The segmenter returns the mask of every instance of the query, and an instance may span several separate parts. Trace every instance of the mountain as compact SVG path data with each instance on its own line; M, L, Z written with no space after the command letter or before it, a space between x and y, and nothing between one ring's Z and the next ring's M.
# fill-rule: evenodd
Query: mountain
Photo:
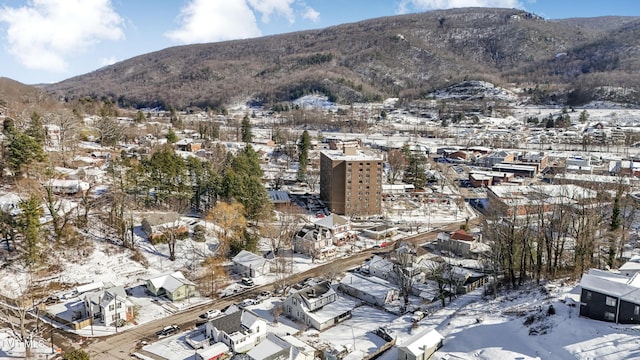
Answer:
M272 103L294 99L306 93L321 92L342 103L378 100L388 97L411 99L428 98L431 92L463 80L482 80L504 86L512 84L530 89L539 84L545 87L534 101L579 102L597 97L605 98L624 93L625 101L640 102L633 91L616 91L637 87L640 67L637 52L640 47L639 19L617 17L559 21L549 21L525 11L510 9L465 8L380 18L321 29L243 40L174 47L132 58L46 87L48 91L71 99L83 97L110 98L122 106L178 108L198 107L220 108L235 102Z
M27 85L5 77L0 77L0 114L14 114L25 110L34 111L58 106L57 102L44 90L34 86Z

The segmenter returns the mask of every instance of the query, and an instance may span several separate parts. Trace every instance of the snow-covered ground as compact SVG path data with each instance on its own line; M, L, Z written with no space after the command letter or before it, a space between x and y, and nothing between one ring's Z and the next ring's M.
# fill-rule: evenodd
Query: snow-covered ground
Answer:
M396 339L396 344L401 344L419 330L436 328L444 337L444 346L434 354L433 359L484 359L488 360L527 359L640 359L640 326L618 325L579 317L579 288L574 285L558 285L545 288L531 285L520 290L500 293L496 298L483 296L481 289L458 298L444 308L435 305L439 309L420 321L416 327L412 322L411 314L397 316L379 309L364 305L354 308L351 318L322 332L306 328L282 316L275 324L270 310L281 302L284 298L273 298L248 308L269 322L269 331L282 335L294 334L303 329L299 338L313 346L323 348L350 349L349 359L361 359L375 351L386 342L372 331L382 326ZM184 359L194 352L184 342L184 333L149 345L143 349L174 359ZM391 348L380 356L381 360L397 360L397 348Z
M51 354L51 347L46 340L40 338L27 341L27 343L21 341L15 336L11 330L7 329L0 329L0 359L20 359L25 358L25 345L31 349L32 358L37 360L40 359L48 359Z

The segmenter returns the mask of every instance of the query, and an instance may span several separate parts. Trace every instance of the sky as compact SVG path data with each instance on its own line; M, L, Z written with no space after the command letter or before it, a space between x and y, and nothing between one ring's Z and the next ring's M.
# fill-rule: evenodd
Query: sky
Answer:
M52 83L89 72L135 56L179 45L250 38L325 27L379 17L459 7L495 7L524 9L549 19L611 15L640 16L640 1L636 0L376 0L0 0L0 77L7 77L27 84Z

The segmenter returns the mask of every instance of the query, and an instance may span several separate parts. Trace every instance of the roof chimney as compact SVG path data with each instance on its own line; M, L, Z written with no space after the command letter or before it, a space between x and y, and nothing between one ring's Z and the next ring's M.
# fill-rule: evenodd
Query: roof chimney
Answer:
M356 148L352 146L347 147L346 145L343 149L344 155L349 156L353 156L357 155L356 152Z

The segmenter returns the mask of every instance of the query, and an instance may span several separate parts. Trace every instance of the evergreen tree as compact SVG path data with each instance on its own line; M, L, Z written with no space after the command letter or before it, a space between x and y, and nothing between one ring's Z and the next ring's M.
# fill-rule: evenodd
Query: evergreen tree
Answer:
M409 146L405 146L403 149L406 159L407 166L405 168L403 181L409 184L413 184L416 189L422 188L426 185L427 181L426 172L426 166L424 156L417 154L411 150Z
M188 175L187 166L185 160L178 156L172 148L167 145L155 151L151 156L141 161L141 170L138 174L143 177L141 181L141 185L147 197L147 202L152 202L156 204L168 205L175 204L179 207L192 196L192 190L191 185L188 180Z
M259 219L265 212L269 210L269 204L266 190L262 183L262 178L263 174L258 156L251 146L248 145L236 155L228 154L227 163L221 183L220 192L220 196L230 201L235 200L243 205L245 213L247 219L255 221Z
M40 207L41 203L37 195L33 194L28 198L20 202L19 205L22 211L17 220L19 231L23 236L24 255L25 263L29 266L33 266L38 264L40 260L40 256L39 249L40 245L41 225L40 221L41 209Z
M612 211L611 220L609 230L611 231L615 231L619 229L621 225L621 218L620 199L620 195L616 195L613 206Z
M46 131L42 123L42 118L37 112L33 112L31 116L31 122L29 128L24 132L35 140L41 145L44 145L46 140Z
M172 144L178 141L178 138L177 134L172 130L174 129L169 129L167 134L166 137L168 143L171 144Z
M299 151L298 157L299 165L297 177L300 182L305 180L308 163L308 153L311 146L311 139L309 134L306 129L302 134L298 145Z
M252 128L249 116L245 115L242 120L241 127L241 133L242 141L246 143L251 143L253 135L252 134Z
M18 173L22 172L24 167L28 166L35 161L43 161L46 156L42 148L42 144L30 136L15 129L11 129L8 138L9 142L6 149L6 153L9 167L14 171Z

